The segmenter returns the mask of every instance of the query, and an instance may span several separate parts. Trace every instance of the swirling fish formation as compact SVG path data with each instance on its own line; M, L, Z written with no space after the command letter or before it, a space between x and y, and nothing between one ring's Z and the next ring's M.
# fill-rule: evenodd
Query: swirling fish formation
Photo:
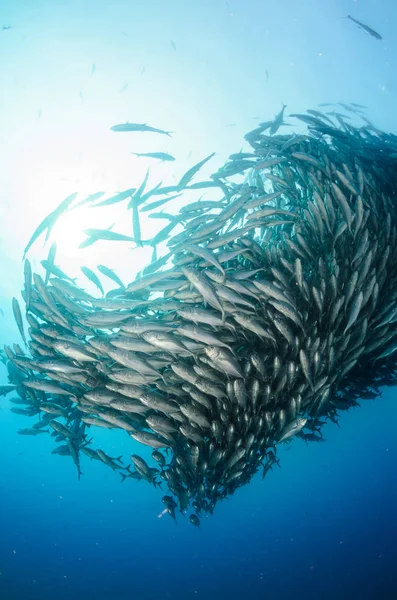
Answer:
M193 509L189 521L198 527L202 515L213 512L216 504L250 481L261 467L264 476L277 462L276 446L295 437L322 442L321 427L329 419L337 422L338 412L356 405L358 399L376 397L380 386L395 384L397 339L397 228L396 193L397 139L370 126L352 127L339 114L338 125L317 110L295 116L309 127L303 135L275 135L283 122L284 109L274 120L263 124L245 136L253 151L236 154L201 187L218 186L225 196L219 201L202 200L185 205L173 219L184 228L167 239L169 254L148 266L135 281L96 299L54 269L47 283L26 264L24 298L29 329L28 355L17 345L5 348L11 386L4 386L1 392L18 391L16 413L42 416L38 424L19 432L35 435L51 427L56 440L61 443L53 452L71 456L80 474L81 452L120 472L123 479L131 477L167 487L163 501L170 516ZM125 430L132 439L132 466L90 447L88 428L97 426ZM135 440L154 449L152 466L137 454ZM246 172L245 183L231 183L230 176ZM14 299L14 313L24 332L18 303ZM184 180L189 183L193 170Z

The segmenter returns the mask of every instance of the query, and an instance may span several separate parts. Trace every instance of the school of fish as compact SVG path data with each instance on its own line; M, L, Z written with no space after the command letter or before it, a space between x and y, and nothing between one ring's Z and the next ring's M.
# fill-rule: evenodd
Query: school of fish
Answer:
M320 430L329 419L337 424L339 413L379 394L381 386L395 384L397 376L397 225L396 195L397 137L378 130L361 114L360 104L341 105L365 123L361 126L349 124L348 116L334 109L327 113L317 110L287 116L304 126L304 133L279 134L285 123L285 105L273 120L263 123L244 137L251 151L236 153L207 181L191 183L211 155L192 167L175 186L146 191L147 177L138 190L132 188L100 202L97 206L126 201L134 214L134 235L126 236L107 230L88 229L86 246L100 239L152 245L153 261L127 286L106 265L99 265L97 274L86 266L81 269L103 294L96 298L78 286L54 264L56 246L51 246L43 276L33 272L28 258L24 264L23 311L14 297L13 312L27 349L6 346L0 358L8 368L9 384L0 388L0 395L15 393L13 412L36 418L34 426L18 432L29 436L50 432L58 444L53 452L73 459L80 478L82 456L100 461L126 478L144 480L165 490L162 500L169 515L186 514L194 526L221 501L249 482L260 469L264 476L278 463L277 446L299 436L307 441L324 441ZM139 212L157 209L188 189L218 190L222 198L186 203L153 240L140 240ZM90 427L122 429L131 437L131 464L91 447ZM40 235L49 233L62 212L74 207L75 195L67 197L36 229L24 253ZM145 125L126 124L111 128L115 131L143 130L171 134ZM117 287L104 296L99 274L111 278ZM138 442L153 449L151 465L138 454ZM157 258L156 247L166 240L169 252ZM103 194L98 192L82 202L97 202ZM245 177L239 184L233 180L236 175ZM157 158L165 160L169 155L157 153ZM30 327L25 334L24 317Z

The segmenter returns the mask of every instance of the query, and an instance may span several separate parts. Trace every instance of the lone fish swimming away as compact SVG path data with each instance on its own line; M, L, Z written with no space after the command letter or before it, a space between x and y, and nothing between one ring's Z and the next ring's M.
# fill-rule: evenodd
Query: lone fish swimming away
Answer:
M355 19L349 15L346 17L354 22L361 28L373 37L379 40L383 39L381 35L368 26Z
M130 154L132 154L138 157L143 157L157 159L163 161L174 161L175 159L173 156L167 153L160 152L146 153L137 153L133 152Z
M170 137L172 132L168 132L160 129L154 128L146 124L141 124L131 123L127 122L127 123L115 125L110 128L112 131L119 132L152 132L166 135Z

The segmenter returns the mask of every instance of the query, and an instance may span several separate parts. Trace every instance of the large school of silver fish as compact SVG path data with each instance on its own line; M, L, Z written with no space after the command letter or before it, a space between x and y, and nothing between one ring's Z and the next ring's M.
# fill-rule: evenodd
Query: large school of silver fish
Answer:
M33 272L26 258L24 298L29 329L28 354L20 346L6 347L3 361L7 365L10 385L1 387L0 394L16 391L14 412L41 418L32 428L18 431L32 436L49 430L59 444L53 452L72 457L80 476L81 454L100 461L126 478L144 479L155 486L163 485L165 510L175 519L177 509L185 514L190 507L190 522L199 527L201 515L213 512L216 505L263 469L263 477L277 463L277 446L297 436L309 441L322 441L321 427L330 419L337 423L339 411L355 406L358 399L377 397L381 386L394 384L397 376L397 221L396 198L397 137L379 130L365 120L365 126L352 126L342 113L313 111L293 116L306 126L304 134L278 134L284 123L285 106L274 120L261 124L244 137L252 151L235 154L207 181L192 185L191 180L210 157L190 169L175 187L128 190L100 204L128 200L134 212L156 208L187 189L221 189L223 198L186 203L150 245L166 240L169 252L146 267L134 281L125 287L114 272L104 266L99 271L117 281L117 288L97 299L76 285L53 262L50 250L45 278ZM95 426L125 430L133 439L153 449L151 465L136 453L131 456L132 466L90 446L89 429ZM90 244L99 239L135 239L140 235L138 219L131 238L105 230L87 230ZM25 337L20 306L15 298L12 307L21 333ZM101 289L101 281L91 269L82 270ZM243 183L234 183L233 175L246 175ZM49 217L37 235L52 227ZM161 199L147 202L151 195L161 195ZM129 131L127 123L114 130ZM346 107L359 112L359 104ZM170 235L179 224L180 232Z

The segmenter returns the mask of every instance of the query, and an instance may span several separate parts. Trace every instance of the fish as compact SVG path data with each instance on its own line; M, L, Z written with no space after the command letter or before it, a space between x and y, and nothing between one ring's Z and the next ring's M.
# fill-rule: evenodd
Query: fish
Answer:
M278 439L278 443L284 442L292 437L298 433L303 429L307 422L307 418L297 418L289 424L283 429L281 433L281 437Z
M146 418L146 422L150 427L154 431L160 435L165 432L166 433L173 433L177 432L177 426L169 419L165 417L158 415L153 415Z
M368 26L357 20L349 15L346 17L355 23L362 29L377 40L381 40L383 39L381 35L374 30Z
M115 125L110 128L111 131L120 132L150 132L167 135L167 136L171 137L171 131L165 131L160 129L154 128L146 124L139 124L127 122L127 123Z
M217 346L207 346L204 351L216 367L225 372L236 377L243 377L243 372L242 374L241 368L238 362L229 351L224 349Z
M26 380L22 383L26 386L33 389L50 393L54 394L61 395L73 396L73 392L64 388L60 385L56 383L49 380L41 379L32 379Z
M53 343L53 346L55 350L65 356L77 361L82 362L95 362L98 360L96 356L90 352L87 351L82 345L76 344L66 341L59 340Z
M211 153L210 155L200 161L192 167L182 176L177 185L177 190L183 190L190 182L196 174L214 155L215 157L215 153Z
M29 308L31 300L32 292L32 269L30 261L26 258L24 261L24 285L25 299L27 308Z
M40 435L44 433L48 433L48 430L40 429L29 428L25 428L17 431L18 434L20 435L35 436Z
M170 443L155 434L150 433L141 431L141 432L137 431L130 434L134 439L143 444L155 448L160 448L169 447Z
M130 241L135 242L134 238L129 236L112 231L100 229L87 229L83 231L88 236L92 238L96 241L100 240L115 241Z
M191 182L212 155L188 169L175 186L153 182L148 168L138 186L108 197L99 191L66 208L72 211L85 204L93 208L116 205L133 213L131 240L149 247L147 263L126 287L113 269L99 264L97 271L114 281L115 289L95 299L48 260L43 265L50 275L45 282L27 260L24 265L24 287L18 321L27 313L26 350L17 344L6 346L0 354L9 384L0 388L0 396L8 395L14 413L34 420L26 435L48 432L58 454L73 462L80 477L80 455L99 461L125 478L165 487L164 509L176 522L178 510L196 527L223 500L251 481L260 469L265 478L279 463L278 450L296 438L324 444L323 428L329 421L342 424L341 413L359 405L359 400L378 396L382 386L397 384L397 312L396 281L397 223L392 192L397 140L366 121L356 126L334 110L332 115L311 109L295 116L306 126L305 134L278 134L284 120L285 106L276 116L246 135L247 151L230 153L227 163L205 181ZM130 466L94 448L86 432L95 433L99 427L128 433L135 443ZM170 222L149 241L141 239L140 222L143 212ZM157 208L176 198L175 208L156 214ZM208 195L198 199L190 192L201 189ZM361 107L339 103L349 113ZM142 459L139 450L141 444L150 448ZM86 268L81 269L97 286L98 282Z
M177 353L181 351L186 353L186 346L180 341L171 334L166 332L156 331L150 331L142 333L142 338L149 343L160 348L168 351Z
M51 285L56 289L63 294L70 295L68 296L76 298L82 300L90 301L92 297L87 293L83 290L77 286L71 281L66 280L62 278L51 278Z
M98 277L93 270L88 267L84 266L80 268L82 269L81 270L86 277L99 289L102 295L104 295L104 290L100 281Z
M131 198L136 191L136 188L130 188L114 195L96 204L92 205L92 208L97 208L103 206L107 206L119 203L127 199Z
M50 275L57 278L62 279L64 279L73 283L77 280L76 279L70 277L61 270L58 266L54 265L50 266L47 260L41 260L40 263L44 269L50 271ZM28 259L25 259L25 265L26 263ZM30 270L31 272L31 268L30 266Z
M132 202L133 224L133 230L134 240L137 245L142 247L141 232L140 220L138 206L138 200L136 200Z
M56 242L54 241L50 248L46 264L45 286L47 284L53 268L57 249Z
M0 396L5 396L10 393L16 389L16 386L14 385L4 385L0 386Z
M196 514L191 514L189 517L189 522L196 527L200 528L200 521Z
M223 276L225 276L225 272L223 268L219 263L214 255L208 250L199 246L193 245L185 245L184 248L186 251L191 253L202 258L219 270Z
M115 272L115 271L111 269L104 265L98 265L97 268L101 273L112 280L120 286L120 288L124 288L125 287L121 280Z
M20 307L18 300L14 297L12 300L12 308L15 320L20 334L25 344L27 346L27 342L25 334L23 322L22 315Z
M154 201L146 205L141 208L141 212L147 212L164 205L165 204L181 196L181 194L178 194L173 196L164 198L160 200L156 201Z
M134 152L130 153L138 157L152 158L158 160L162 162L169 161L175 161L175 158L171 155L167 153L162 152L142 153L137 153Z
M24 260L29 250L33 244L43 233L47 231L46 240L48 239L54 226L62 214L68 211L68 210L76 198L77 196L77 192L70 195L66 198L50 213L43 220L36 228L24 250L23 256L23 260Z
M283 123L285 109L287 105L282 104L282 110L278 113L273 122L271 125L269 132L270 135L274 135L278 130Z
M155 450L156 451L153 451L151 456L161 467L162 469L166 464L166 460L164 456L159 451Z
M142 392L139 399L144 405L152 409L157 411L162 412L167 415L174 414L172 413L177 412L177 406L174 402L169 400L164 396L160 394L151 392Z
M203 297L204 301L211 305L213 307L219 310L222 314L222 319L224 322L224 311L219 299L212 286L206 278L205 275L202 275L190 268L182 267L182 273L199 292Z

